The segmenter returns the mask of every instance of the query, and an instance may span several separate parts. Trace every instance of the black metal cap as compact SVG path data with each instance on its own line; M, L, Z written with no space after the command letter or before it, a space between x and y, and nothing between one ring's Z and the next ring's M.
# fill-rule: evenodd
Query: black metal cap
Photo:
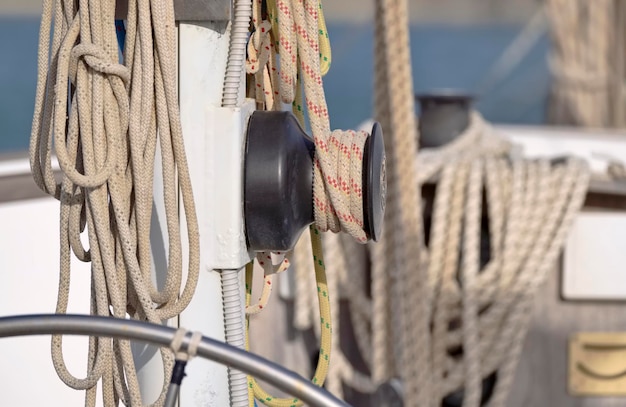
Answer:
M375 397L376 405L380 407L403 407L404 403L403 388L400 379L393 378L388 381L381 384L378 388L375 393Z
M428 148L439 147L452 141L464 131L469 124L469 117L473 100L473 96L461 90L443 89L419 94L416 97L420 104L420 119L419 123L420 141L420 147L424 147Z
M286 251L293 248L303 230L313 222L313 169L314 143L302 129L294 116L288 112L255 111L249 120L245 156L244 207L246 234L250 249L257 251Z
M364 229L368 238L372 240L377 241L382 237L382 225L384 216L386 200L386 160L382 128L378 122L375 122L370 135L365 144L363 160L363 197Z

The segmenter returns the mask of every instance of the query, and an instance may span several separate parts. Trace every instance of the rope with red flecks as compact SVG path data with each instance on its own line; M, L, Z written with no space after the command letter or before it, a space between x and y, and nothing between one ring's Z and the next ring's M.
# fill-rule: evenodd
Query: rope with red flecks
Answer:
M367 237L363 228L362 177L362 163L364 146L369 135L362 131L346 131L336 130L331 132L328 111L322 81L322 63L320 59L319 25L320 14L319 1L295 0L278 0L279 16L292 17L295 34L295 43L292 35L284 35L280 31L280 42L281 62L286 61L292 62L294 58L299 62L299 77L303 82L307 108L316 149L314 161L314 206L315 224L320 231L347 232L359 243L367 243ZM285 73L281 70L281 91L290 86L293 74ZM301 111L302 107L296 102L295 109ZM286 26L281 21L280 28ZM283 93L284 102L287 95ZM293 50L297 51L297 59Z
M314 176L314 198L316 226L322 231L330 230L334 232L344 231L348 233L360 243L367 243L367 237L363 228L362 177L362 169L363 151L365 142L369 136L365 131L334 131L325 139L321 137L315 137L316 150Z
M272 29L271 19L263 19L262 6L263 0L254 0L252 4L253 18L252 17L253 30L247 48L246 72L253 77L252 87L255 93L255 98L259 107L268 110L280 110L281 106L278 85L278 71L276 61L275 35Z
M367 243L363 218L362 163L365 143L369 135L364 131L340 130L330 131L329 117L321 77L328 71L330 63L330 49L328 41L320 38L320 33L326 32L320 0L280 0L268 2L268 19L263 19L261 0L253 2L253 31L248 47L247 72L254 76L255 97L259 105L272 110L280 109L280 101L294 104L294 113L301 118L303 110L300 88L303 81L306 102L316 147L314 174L314 208L315 224L320 231L347 232L360 243ZM291 263L286 256L276 264L270 252L257 253L257 260L265 272L263 290L258 304L246 308L247 315L258 313L266 304L271 292L272 275L287 269ZM280 54L280 74L275 68L275 54L277 47ZM279 24L271 24L277 20Z

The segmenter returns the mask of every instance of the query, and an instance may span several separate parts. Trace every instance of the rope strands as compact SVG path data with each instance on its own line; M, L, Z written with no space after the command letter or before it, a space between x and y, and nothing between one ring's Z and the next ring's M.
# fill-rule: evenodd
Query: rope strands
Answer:
M312 382L319 386L323 386L328 372L330 360L332 333L333 329L331 326L331 309L329 299L329 286L326 280L325 265L323 259L320 231L311 226L311 240L313 255L318 301L320 313L320 319L321 339L318 362ZM265 405L272 407L287 407L302 406L302 401L296 398L276 398L265 391L256 381L253 377L248 376L249 385L253 392L255 398ZM246 272L246 305L249 306L250 302L252 287L252 267L247 267Z
M92 268L91 313L103 316L130 317L155 323L175 317L188 305L195 290L199 271L199 237L193 198L183 143L176 89L176 47L173 3L160 1L139 2L130 0L123 64L118 62L118 48L114 23L115 1L88 1L46 0L43 5L38 62L38 79L30 149L32 174L39 188L60 200L61 211L60 234L61 241L59 289L56 313L66 313L69 298L70 260L72 253L83 261L90 261ZM143 404L129 341L102 338L90 338L88 372L84 379L75 378L67 370L62 353L62 337L57 335L52 338L52 358L59 377L72 388L86 390L86 405L95 405L97 383L101 380L105 406L116 406L119 400L128 405L139 406ZM154 286L151 276L153 267L150 250L150 226L153 201L161 196L165 208L168 239L166 277L161 287ZM183 255L179 217L182 209L187 220L188 262L187 281L183 284ZM161 352L165 372L163 390L153 405L162 405L173 364L172 353L164 347ZM160 152L163 190L155 194L152 185L157 147ZM58 185L52 174L51 159L54 150L64 175ZM86 226L90 249L82 247L80 235ZM180 191L182 206L177 202Z
M392 347L396 366L405 386L405 404L426 406L430 397L431 365L428 353L430 341L427 311L431 288L424 273L424 247L421 214L421 202L419 186L415 181L415 158L418 138L415 114L408 28L408 2L404 0L376 0L375 61L375 119L380 120L385 130L389 156L388 207L385 231L385 249L383 258L374 258L373 263L385 263L374 268L386 271L387 276L377 274L375 278L384 278L391 289L387 297L390 301L389 308L396 311L390 314L394 342L396 346Z
M467 130L451 143L440 148L423 150L417 156L420 171L412 176L417 185L437 182L426 264L423 269L431 292L427 309L421 310L416 306L402 317L410 320L423 313L428 317L430 346L426 351L431 363L428 405L439 406L443 397L464 388L464 406L480 406L483 380L497 371L496 388L489 406L498 407L505 405L529 321L533 298L556 260L573 219L583 203L589 180L589 169L582 160L571 158L561 162L551 162L545 159L528 161L514 158L512 145L493 131L477 113L473 113ZM355 332L370 331L358 345L364 355L373 355L368 364L372 373L371 378L363 377L337 350L329 371L329 389L338 392L337 381L364 392L403 371L399 363L414 363L398 359L389 362L389 354L404 353L403 344L390 342L400 328L392 318L394 311L388 303L386 307L376 308L389 293L394 275L388 272L377 278L375 267L389 266L388 257L373 258L371 300L357 281L358 257L353 247L331 235L326 243L329 275L339 275L341 296L349 300ZM404 388L418 386L416 377L403 378ZM481 259L481 251L487 241L490 254L486 262ZM488 217L488 237L484 235L481 226L485 213ZM386 362L384 370L376 367L377 359ZM374 327L390 324L381 334ZM416 292L407 299L417 304ZM377 346L388 351L386 359ZM381 250L377 243L370 250Z
M337 250L326 275L320 231L346 231L359 243L365 243L362 174L364 148L369 134L355 131L331 131L321 78L331 60L320 0L268 0L268 20L262 20L261 1L252 3L254 33L248 46L247 72L254 77L254 93L260 108L279 109L280 101L291 103L302 120L306 108L316 147L314 171L315 226L310 231L320 316L310 309L297 309L299 326L318 326L321 343L319 362L312 382L341 395L343 382L363 392L371 392L383 381L397 375L403 379L407 405L438 406L445 395L464 388L464 406L475 407L480 404L482 379L498 370L498 380L491 406L504 406L528 322L528 311L533 295L559 251L574 215L582 204L589 172L582 162L572 159L559 163L524 161L511 157L511 148L475 113L465 134L441 149L419 152L413 101L406 0L377 0L377 115L385 124L390 156L389 211L384 243L372 249L372 297L364 292L368 283L353 271L363 268L352 246L335 235L325 240L326 248ZM113 19L114 2L45 0L42 24L38 83L31 148L31 165L38 186L61 201L61 267L57 313L67 312L71 254L92 263L92 312L101 316L131 317L156 323L175 316L187 306L198 280L198 231L184 152L176 97L173 5L160 2L130 2L124 63L119 63L114 27L105 23ZM84 379L73 377L65 366L60 335L52 339L53 363L63 381L74 388L87 390L86 405L95 405L96 386L101 379L105 405L143 405L129 341L90 338L88 373ZM153 286L149 235L153 199L152 181L157 147L161 155L169 242L167 276L162 287ZM340 350L338 324L333 331L330 320L338 321L340 290L351 303L353 328L359 333L358 346L371 366L371 377L357 370ZM302 255L262 253L256 257L266 276L259 304L250 305L251 276L248 272L247 317L263 309L271 292L272 275L287 269L293 260L302 265ZM423 229L421 186L438 181L429 246ZM183 287L181 231L178 222L180 208L185 210L190 250L189 274ZM299 399L277 399L265 392L253 379L248 379L253 395L268 406L301 406ZM490 261L481 265L481 223L484 210L489 214ZM170 350L162 349L165 384L155 405L162 405L174 360ZM63 172L63 181L57 184L49 164L54 146ZM227 100L236 100L239 77L231 75ZM301 267L298 290L308 289L306 268ZM86 226L89 250L81 245L81 232ZM310 307L310 291L297 307ZM176 200L181 188L184 208ZM238 297L234 278L230 291ZM254 402L241 397L240 405ZM275 57L280 52L280 72Z

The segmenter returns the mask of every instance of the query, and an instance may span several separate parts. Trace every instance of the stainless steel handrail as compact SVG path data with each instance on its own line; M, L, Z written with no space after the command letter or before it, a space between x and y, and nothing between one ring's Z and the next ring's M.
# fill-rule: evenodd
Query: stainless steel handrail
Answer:
M168 347L177 329L140 321L98 316L78 315L55 315L45 314L2 317L0 319L0 338L6 337L57 334L100 336L141 341ZM297 397L310 406L323 407L350 407L349 405L295 373L261 357L210 338L203 337L197 349L197 355L233 367L253 376L261 379L283 391ZM187 350L190 339L188 335L182 343L181 351Z

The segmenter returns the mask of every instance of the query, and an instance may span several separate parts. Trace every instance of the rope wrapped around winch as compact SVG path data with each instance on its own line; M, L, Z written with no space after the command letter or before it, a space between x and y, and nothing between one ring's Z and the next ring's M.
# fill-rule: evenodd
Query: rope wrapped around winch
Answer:
M338 309L336 302L330 308L331 294L336 285L331 278L327 284L319 231L346 232L360 243L366 243L372 236L366 229L366 216L364 209L364 158L370 134L363 131L331 131L322 80L330 65L330 47L319 0L287 0L267 1L268 20L262 20L261 1L257 0L253 19L254 31L249 45L248 64L248 73L254 75L255 96L259 105L269 109L280 109L280 104L275 100L293 104L293 111L302 126L304 122L304 109L307 110L315 147L314 165L313 196L315 227L311 228L310 240L301 238L300 249L295 249L295 260L305 258L306 262L300 261L296 270L298 283L308 284L312 278L307 265L314 267L321 320L319 331L321 338L319 361L313 380L318 385L323 385L329 365L330 354L336 350L335 344L331 353L331 335L334 339L338 333L331 328L330 320L336 321ZM262 252L257 254L257 261L264 268L265 278L260 303L246 307L248 315L258 313L266 305L272 285L272 274L285 270L291 263L291 254L276 254ZM292 399L276 399L268 394L251 378L251 386L257 399L270 406L284 406L301 405L300 401ZM274 60L277 52L280 56L280 72L276 78ZM268 21L273 22L271 32L267 33ZM304 300L314 302L314 296L307 296ZM311 250L309 244L313 249L314 259L310 262ZM274 39L269 46L268 38ZM267 57L268 46L271 57Z
M554 264L575 216L583 204L589 179L589 168L582 159L569 158L552 162L547 159L523 160L514 145L496 132L474 111L467 129L452 142L439 148L421 150L417 156L420 170L408 175L419 185L436 184L428 247L423 253L427 260L419 271L403 267L375 277L368 295L368 282L362 280L363 256L355 245L334 235L324 240L328 261L329 287L349 301L351 318L358 348L375 375L368 377L354 367L346 357L336 353L329 371L328 386L334 392L341 392L341 383L367 393L391 377L401 377L404 389L414 387L428 392L428 405L439 405L446 396L464 389L464 406L479 406L483 380L497 371L496 387L489 406L505 405L530 319L534 296ZM400 316L411 322L422 315L431 327L427 332L430 344L423 354L429 360L431 380L426 384L418 382L419 376L402 376L402 371L416 362L408 359L389 358L390 354L405 355L407 344L388 339L406 334L394 321L393 314L398 312L389 293L398 271L419 272L430 289L424 307L417 302L419 293L409 293L408 300L417 304ZM389 264L390 258L374 250L374 268ZM297 302L310 325L316 315L310 306ZM383 350L387 351L384 375L376 364L378 357L384 357ZM413 406L415 394L404 392L404 400ZM307 286L298 284L296 298L306 294ZM481 254L488 242L490 256L486 261ZM389 327L378 331L378 324L385 324ZM483 230L486 214L488 235ZM376 348L386 343L382 350Z

